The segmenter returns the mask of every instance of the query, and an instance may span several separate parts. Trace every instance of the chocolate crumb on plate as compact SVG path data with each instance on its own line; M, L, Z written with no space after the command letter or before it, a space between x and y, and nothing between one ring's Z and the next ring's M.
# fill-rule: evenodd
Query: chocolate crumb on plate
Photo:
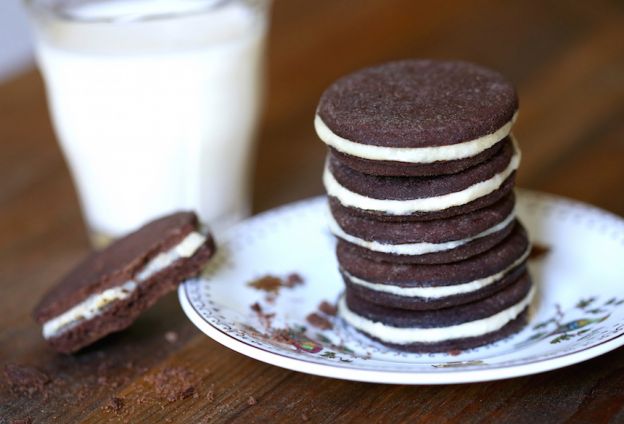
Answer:
M289 333L289 331L285 329L277 329L271 333L271 338L275 341L279 343L292 344L293 340Z
M262 309L261 305L257 302L256 302L251 305L250 304L250 309L257 313L262 313Z
M548 246L542 244L534 243L533 244L531 250L529 254L529 260L534 260L541 259L549 253L550 253L551 248Z
M284 278L269 274L266 275L253 280L247 283L247 286L254 288L258 290L273 294L277 294L282 287L293 288L304 283L303 277L297 273L290 273Z
M273 313L265 313L261 305L257 302L256 302L249 306L256 314L262 325L267 329L271 328L272 320L276 314Z
M254 288L258 290L269 292L278 292L282 285L282 279L278 277L271 275L268 275L261 277L247 283L248 286Z
M306 317L306 321L311 325L317 328L325 330L330 329L333 327L333 326L330 321L320 315L316 313L311 313Z
M330 303L326 301L322 301L318 306L318 310L330 316L335 316L337 313L337 307L333 304Z
M296 273L290 273L286 278L284 284L284 286L291 288L304 283L304 280L300 274Z

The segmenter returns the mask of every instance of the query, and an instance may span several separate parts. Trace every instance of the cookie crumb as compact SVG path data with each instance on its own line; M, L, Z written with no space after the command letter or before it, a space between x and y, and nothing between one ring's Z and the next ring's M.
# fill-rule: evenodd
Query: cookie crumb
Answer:
M26 395L31 398L38 394L42 394L45 398L46 396L45 386L52 381L48 375L42 371L34 367L17 364L9 363L4 366L3 371L9 386L14 393L21 395Z
M148 376L146 380L151 384L158 395L168 401L172 402L188 398L194 395L196 391L194 384L198 377L188 369L181 367L168 367L154 375Z
M537 243L533 243L528 259L531 260L541 259L549 253L550 253L551 249L550 247L542 244Z
M293 340L291 336L289 331L285 329L277 329L271 333L271 339L277 342L285 343L288 344L292 344Z
M334 305L326 301L322 301L318 306L318 310L330 316L335 316L337 313L337 307Z
M317 328L325 330L330 329L333 327L330 321L320 315L316 313L311 313L306 317L306 321L313 326Z
M124 399L119 397L114 396L110 398L109 402L105 405L104 410L118 414L123 410L125 403Z
M265 313L261 305L257 302L256 302L249 306L256 314L262 325L267 329L271 329L272 320L276 314L272 313Z
M250 406L256 405L257 404L257 400L252 396L250 396L247 401L247 404Z
M282 278L269 274L253 280L247 283L247 286L252 287L258 290L267 292L267 294L277 295L282 287L291 288L304 284L304 279L299 273L294 272L289 274L284 278Z
M206 400L210 402L213 402L215 398L214 388L214 384L211 384L206 394Z
M25 418L19 419L15 419L11 421L11 424L31 424L33 423L33 419L31 417L27 417Z
M165 339L168 343L173 344L177 342L179 337L177 333L173 331L167 331L164 336Z
M308 421L309 419L308 415L307 415L304 413L302 413L301 416L301 420L304 421Z
M288 288L292 288L296 286L304 284L304 280L300 274L296 273L290 273L286 278L283 285Z
M277 293L282 285L282 280L278 277L271 275L266 275L247 283L247 285L254 288L258 290L269 292Z

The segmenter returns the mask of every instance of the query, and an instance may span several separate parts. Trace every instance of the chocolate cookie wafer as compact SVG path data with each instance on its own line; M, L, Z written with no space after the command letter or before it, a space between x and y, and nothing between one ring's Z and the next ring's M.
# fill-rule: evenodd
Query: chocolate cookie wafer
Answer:
M526 322L526 314L535 292L529 275L525 272L518 280L504 289L482 300L450 308L422 311L411 311L385 307L367 301L356 295L348 288L338 305L339 314L343 319L357 330L386 345L396 349L414 352L438 352L467 349L494 342L519 330Z
M526 233L520 224L516 224L512 233L502 242L485 252L462 261L431 265L382 262L369 259L362 255L349 244L340 241L337 246L337 257L346 286L356 295L370 302L390 307L417 310L445 308L471 302L488 296L503 288L516 279L525 267L530 248Z
M470 63L460 61L404 60L363 69L341 78L332 84L322 95L316 112L315 127L319 137L341 161L351 168L367 174L394 176L416 176L455 173L485 161L499 150L501 141L509 135L518 107L518 99L513 85L498 72Z
M67 353L74 352L113 332L119 331L127 327L146 309L167 293L173 290L183 281L198 274L216 250L210 234L200 231L196 215L190 212L179 212L151 222L135 232L115 242L105 249L89 255L47 293L34 310L34 318L43 328L43 336L54 349Z

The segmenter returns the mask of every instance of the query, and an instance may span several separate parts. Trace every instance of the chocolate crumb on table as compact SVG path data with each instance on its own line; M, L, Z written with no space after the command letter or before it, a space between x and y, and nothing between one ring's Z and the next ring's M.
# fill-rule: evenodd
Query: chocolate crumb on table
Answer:
M154 375L147 376L147 381L152 385L158 396L170 402L185 399L194 395L196 391L194 384L198 379L196 375L188 369L181 367L167 367Z
M33 423L33 419L31 417L27 417L25 418L12 420L11 423L12 424L31 424Z
M306 318L307 322L313 326L317 328L325 330L330 329L333 327L333 326L330 321L320 315L316 313L310 313Z
M105 405L103 409L108 412L112 412L117 414L121 413L124 407L125 403L124 399L119 397L114 396L110 398L109 402Z
M177 342L179 337L177 333L173 331L169 331L165 333L164 337L167 342L173 344Z
M206 400L210 402L213 402L215 398L214 388L214 384L211 384L209 387L208 391L206 394Z
M47 397L45 386L53 380L43 371L31 366L9 363L4 366L3 371L6 380L9 386L14 393L31 397L39 394Z

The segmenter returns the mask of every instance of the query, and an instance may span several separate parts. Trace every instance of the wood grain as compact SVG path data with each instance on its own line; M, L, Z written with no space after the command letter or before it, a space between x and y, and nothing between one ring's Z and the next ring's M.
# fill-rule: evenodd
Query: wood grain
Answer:
M28 314L41 294L89 250L71 179L53 136L40 77L34 70L0 87L0 365L10 362L37 366L55 377L47 397L15 395L3 381L0 390L0 423L30 416L34 422L229 422L467 422L544 423L565 421L583 423L624 422L624 350L618 350L582 364L543 374L490 383L428 387L387 386L340 381L295 373L254 361L224 348L198 333L182 314L174 295L168 296L127 331L108 338L79 355L67 358L48 351ZM268 57L268 88L254 177L254 209L259 212L282 203L322 193L320 176L325 150L314 134L312 121L319 94L332 80L358 67L404 57L452 57L476 61L495 68L512 78L519 87L521 110L516 133L525 154L518 181L521 186L557 193L592 203L622 215L624 210L624 10L618 1L443 1L426 3L407 0L317 0L282 0L275 2ZM154 400L151 379L166 367L182 367L194 371L196 396L173 402ZM120 414L105 408L113 395L126 401ZM166 342L164 333L175 330L179 337L175 343Z

